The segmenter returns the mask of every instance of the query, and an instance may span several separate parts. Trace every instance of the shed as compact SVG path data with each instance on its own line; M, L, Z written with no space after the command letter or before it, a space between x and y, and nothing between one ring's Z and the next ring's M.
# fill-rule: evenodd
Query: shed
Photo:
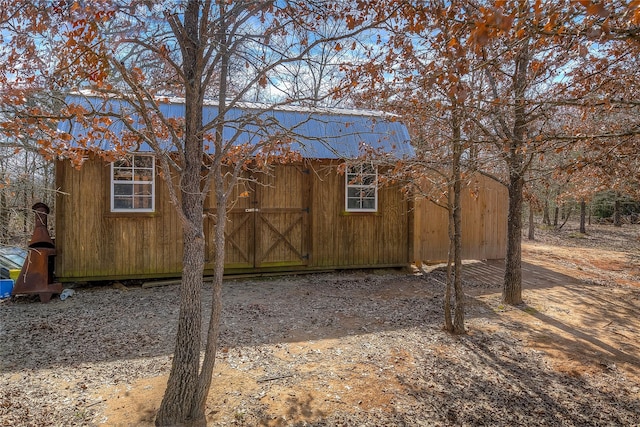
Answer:
M446 233L432 235L435 239L425 246L422 240L429 235L428 209L416 225L414 217L414 202L396 186L378 186L376 178L381 171L372 163L355 161L367 148L400 159L414 154L406 127L393 116L374 111L286 107L263 111L277 127L295 128L296 137L291 148L302 153L302 162L274 166L270 173L254 173L236 187L233 203L228 209L225 255L225 274L313 271L347 268L403 267L417 259L426 260L423 256L427 247L447 248ZM82 167L77 169L67 160L56 161L56 184L58 189L55 210L57 254L55 268L57 281L70 281L143 279L181 276L182 267L182 230L175 208L170 204L166 185L156 169L154 158L148 146L140 144L137 150L111 163L89 154ZM205 203L206 275L213 270L213 227L215 219L215 201L210 196ZM168 117L179 117L185 109L181 99L169 99L160 106ZM247 126L239 142L248 142L263 135L264 130ZM60 125L61 130L80 136L87 130L73 122ZM252 104L230 110L229 117L241 120L246 111L256 111ZM205 106L205 119L218 113L214 103ZM122 132L122 124L114 123L109 131ZM78 96L75 102L93 102L90 97ZM112 148L100 141L92 141L106 151ZM123 108L115 101L105 108ZM503 257L499 249L490 256ZM363 179L354 181L356 173Z

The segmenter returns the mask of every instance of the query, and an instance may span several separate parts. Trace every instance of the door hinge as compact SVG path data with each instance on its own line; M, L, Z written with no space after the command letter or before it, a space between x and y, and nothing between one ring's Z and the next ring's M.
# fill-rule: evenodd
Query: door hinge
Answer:
M246 208L245 211L246 213L255 212L259 212L259 208Z

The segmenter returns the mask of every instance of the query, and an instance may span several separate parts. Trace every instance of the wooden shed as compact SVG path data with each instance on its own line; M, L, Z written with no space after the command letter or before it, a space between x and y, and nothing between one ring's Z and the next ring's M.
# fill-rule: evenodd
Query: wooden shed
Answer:
M238 189L238 194L243 193L230 208L226 245L226 274L260 272L406 266L409 261L410 203L398 188L386 187L378 189L378 208L372 212L350 212L345 209L345 175L337 172L340 160L307 160L299 165L278 165L271 174L253 177L256 181L248 181ZM153 212L113 212L110 207L111 164L92 157L78 171L65 160L56 163L56 183L60 191L56 201L56 277L61 281L75 281L154 278L179 276L182 269L182 231L174 206L170 205L165 184L159 178L155 184L155 206ZM208 242L212 242L214 215L208 215L205 224ZM209 268L213 268L213 247L207 246ZM213 202L208 200L208 211L215 214Z
M226 238L225 274L262 272L405 266L409 263L411 214L410 202L397 187L377 187L378 168L370 162L350 161L362 153L363 146L400 157L413 155L406 128L399 122L379 112L329 109L299 109L287 108L267 112L282 126L295 127L298 137L291 148L303 154L302 162L274 166L269 172L245 176L237 187L235 197L229 208ZM55 274L59 281L76 281L178 277L182 270L182 230L175 208L170 204L166 184L159 176L151 151L142 144L139 150L111 163L90 155L79 170L66 160L56 162L56 183L59 190L55 207L57 252ZM215 199L206 200L207 273L213 269L213 227L215 219ZM164 105L166 115L179 116L185 106L173 101ZM78 136L83 127L60 129ZM208 105L204 116L215 114L215 105ZM230 111L230 117L240 116L242 111ZM119 132L115 122L112 132ZM356 173L362 180L354 180Z
M311 110L287 108L268 112L280 123L295 127L299 137L292 147L304 154L301 163L274 166L270 172L246 176L237 187L226 227L225 274L323 270L352 268L403 267L417 260L423 261L445 259L448 243L443 212L426 202L410 200L398 187L377 185L377 176L384 171L371 162L352 161L362 153L363 146L400 158L414 155L405 126L391 117L378 112L329 109ZM88 156L82 168L76 169L67 159L56 162L56 183L59 190L55 204L56 250L55 275L59 281L120 280L179 277L182 270L182 230L175 208L169 201L167 186L158 174L152 153L141 144L139 150L109 164L97 156ZM490 214L503 208L502 194L487 181L490 196L466 203L467 209L480 209L482 220L466 245L468 255L479 258L500 258L504 256L504 245L489 243L500 240L504 235L484 228ZM205 231L207 242L206 275L213 269L213 227L215 219L215 201L209 198L206 203ZM166 114L179 116L184 106L174 101L166 105ZM69 125L63 131L77 134L83 130ZM501 230L501 216L496 214L494 227Z

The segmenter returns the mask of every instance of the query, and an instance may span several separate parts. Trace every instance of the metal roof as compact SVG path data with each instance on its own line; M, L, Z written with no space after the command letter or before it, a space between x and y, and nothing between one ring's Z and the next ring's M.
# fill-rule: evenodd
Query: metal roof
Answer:
M364 154L368 148L398 158L413 157L415 153L411 145L407 129L395 116L377 111L298 107L294 106L274 107L251 103L243 103L229 110L225 116L224 138L230 140L237 132L238 127L243 127L233 144L256 143L270 135L286 133L293 141L290 146L292 150L300 153L303 157L322 159L355 158ZM67 96L67 104L76 104L116 114L123 113L137 122L137 117L126 102L115 98L106 99L99 97L78 93ZM185 109L184 99L176 98L159 98L159 107L165 118L183 118ZM59 131L71 133L76 138L86 137L88 129L78 122L64 121L58 127ZM206 102L204 107L203 122L208 123L218 115L218 106L213 102ZM108 129L116 135L123 134L125 127L121 120L113 119ZM107 140L93 140L92 145L104 150L114 149ZM152 151L145 142L139 145L138 151ZM169 144L166 149L171 150Z

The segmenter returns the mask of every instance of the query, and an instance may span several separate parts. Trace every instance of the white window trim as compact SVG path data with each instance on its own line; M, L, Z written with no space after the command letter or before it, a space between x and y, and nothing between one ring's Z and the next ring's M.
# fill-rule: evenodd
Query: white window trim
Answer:
M378 169L376 165L371 164L374 170L374 174L375 178L373 184L355 184L349 182L349 175L351 168L358 167L361 174L365 163L352 163L346 165L345 172L345 208L346 212L378 212ZM349 188L370 189L374 189L374 208L349 208Z
M115 162L111 162L110 181L110 208L111 212L122 213L149 212L155 212L155 183L156 179L155 175L155 157L149 154L145 154L131 153L126 156L132 156L132 166L134 163L134 157L139 156L152 157L152 171L151 180L135 180L129 181L119 180L115 180L114 177ZM132 186L138 184L151 184L151 208L115 208L115 184L131 184ZM133 165L132 169L136 168Z

